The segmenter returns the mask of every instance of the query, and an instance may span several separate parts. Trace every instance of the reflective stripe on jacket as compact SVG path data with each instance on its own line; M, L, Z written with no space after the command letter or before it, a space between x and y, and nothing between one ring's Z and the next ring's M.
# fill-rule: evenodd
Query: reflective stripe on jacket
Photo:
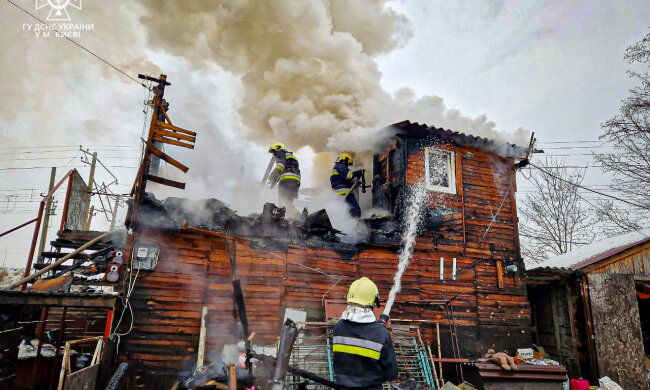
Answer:
M351 171L346 164L339 162L338 161L330 172L330 179L331 187L335 190L337 194L346 195L352 185L352 179L356 177L360 177L362 175L362 171ZM346 193L341 191L346 188Z
M275 157L276 161L276 165L269 176L268 182L274 185L276 183L280 181L294 180L300 183L301 179L298 159L290 151L284 150L276 151Z
M365 323L358 323L346 320L340 320L333 329L333 365L337 383L346 388L363 388L380 385L385 382L397 379L398 369L396 357L391 337L383 324L379 322Z

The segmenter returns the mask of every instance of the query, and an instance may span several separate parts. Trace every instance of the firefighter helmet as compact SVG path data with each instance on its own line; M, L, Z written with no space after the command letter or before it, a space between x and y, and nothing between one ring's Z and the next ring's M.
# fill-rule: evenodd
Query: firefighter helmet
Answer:
M285 148L284 144L283 144L279 142L275 142L269 147L268 152L270 152L284 150Z
M350 285L348 292L347 299L348 304L355 304L360 306L369 307L375 306L379 307L379 292L377 286L368 277L363 277L356 280Z
M340 154L337 160L337 162L342 162L347 164L348 165L352 165L353 163L353 158L351 154L346 152Z

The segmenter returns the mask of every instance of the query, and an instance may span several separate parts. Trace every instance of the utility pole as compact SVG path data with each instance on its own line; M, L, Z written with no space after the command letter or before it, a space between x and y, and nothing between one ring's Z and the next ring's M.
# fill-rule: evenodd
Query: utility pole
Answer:
M97 152L94 152L93 155L90 170L89 180L88 184L89 192L89 197L87 205L87 209L84 221L88 222L83 226L83 230L88 230L90 222L90 215L92 214L90 205L92 197L95 170L97 161Z
M86 223L83 230L89 231L88 230L90 229L90 225L93 217L94 211L94 205L90 207L88 217L86 221Z
M44 257L43 259L42 252L44 251L45 245L47 239L47 235L49 224L49 220L52 209L52 197L47 201L46 206L44 220L41 233L41 237L39 247L37 260L37 264L40 264L44 262ZM51 167L51 175L48 190L48 194L54 186L55 179L56 175L56 167Z
M112 213L112 218L110 228L109 230L113 230L115 226L117 212L119 205L120 199L121 201L121 196L118 196L116 197L114 207Z

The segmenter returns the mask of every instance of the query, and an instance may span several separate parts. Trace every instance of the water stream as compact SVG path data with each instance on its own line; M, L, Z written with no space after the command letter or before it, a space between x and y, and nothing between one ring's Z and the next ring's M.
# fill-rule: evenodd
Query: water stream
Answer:
M412 188L412 192L407 201L407 205L404 216L405 220L405 224L401 239L402 249L399 255L398 267L394 277L394 282L388 297L383 314L389 315L396 296L401 291L401 282L402 276L409 264L412 256L417 231L421 221L423 212L423 207L426 203L427 197L427 192L425 183L421 182Z

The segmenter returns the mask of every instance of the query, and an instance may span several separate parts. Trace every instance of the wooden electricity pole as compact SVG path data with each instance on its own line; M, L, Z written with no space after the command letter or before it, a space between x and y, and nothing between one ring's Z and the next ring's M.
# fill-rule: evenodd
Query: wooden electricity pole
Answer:
M89 192L89 198L87 204L86 210L86 214L84 220L83 230L87 230L89 229L91 209L90 205L92 197L95 170L97 161L97 152L94 152L93 155L90 170L89 180L88 184Z
M52 204L52 199L50 198L46 204L45 214L43 223L42 227L41 236L39 247L37 260L37 264L43 263L44 259L42 256L42 252L44 251L45 245L47 239L47 235L49 224L49 219L51 214ZM48 189L48 193L52 191L56 175L56 167L51 167L51 175Z
M116 221L117 210L118 210L120 199L121 201L121 196L117 196L114 202L115 202L112 212L112 217L110 227L111 232L114 229Z

